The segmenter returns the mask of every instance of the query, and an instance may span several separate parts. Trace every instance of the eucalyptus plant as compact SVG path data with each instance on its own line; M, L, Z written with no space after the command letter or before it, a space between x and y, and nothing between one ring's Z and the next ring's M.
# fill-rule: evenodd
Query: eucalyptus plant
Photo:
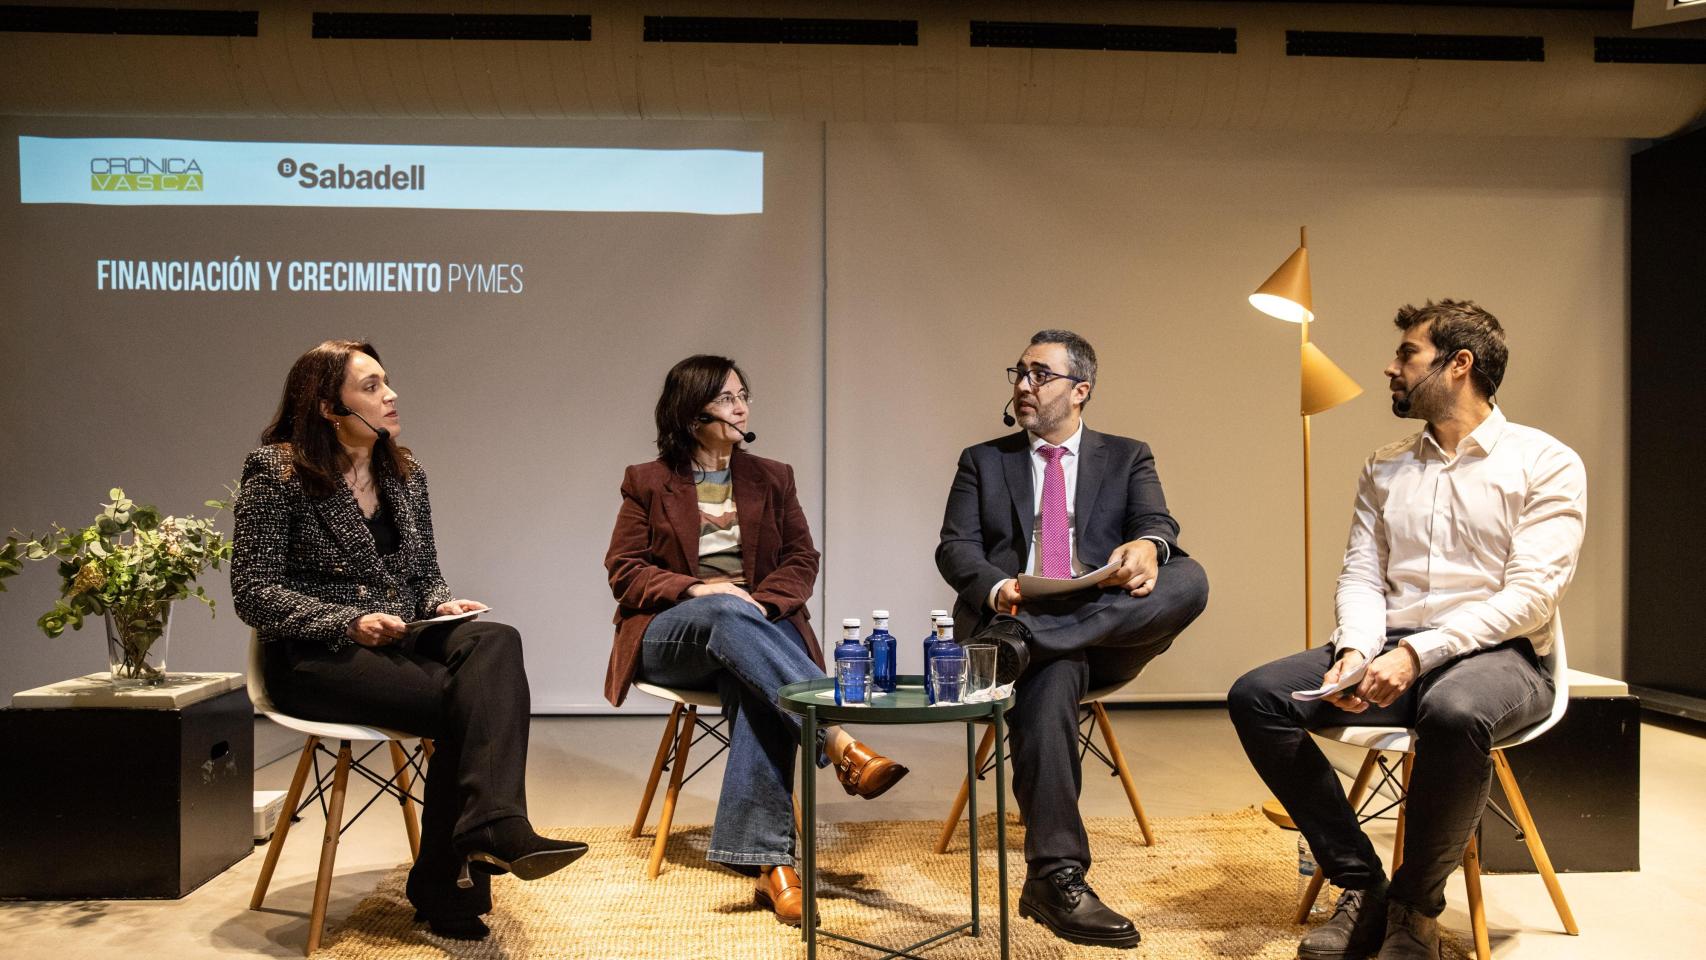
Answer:
M212 613L214 601L195 580L208 566L216 569L231 557L231 541L213 527L219 512L229 509L230 501L204 501L216 513L208 518L162 516L157 507L133 502L119 487L109 490L111 500L87 527L73 531L54 523L52 533L38 537L13 531L0 549L0 592L6 590L4 580L21 572L24 561L57 560L61 596L36 623L48 637L59 637L67 627L81 629L86 617L105 615L111 618L113 640L124 647L124 674L131 678L158 680L145 660L149 650L165 631L171 602L192 597L206 604Z

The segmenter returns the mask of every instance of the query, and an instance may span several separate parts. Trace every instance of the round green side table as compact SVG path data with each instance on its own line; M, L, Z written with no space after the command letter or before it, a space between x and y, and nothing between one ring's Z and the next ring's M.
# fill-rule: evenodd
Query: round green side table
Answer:
M963 931L981 937L978 892L979 882L977 797L976 724L986 722L993 724L999 888L999 957L1009 960L1008 882L1005 816L1006 812L1005 713L1012 703L1012 697L984 702L948 705L928 705L920 675L898 676L896 690L861 705L836 705L833 694L834 678L818 678L787 685L778 692L782 708L802 717L800 746L803 886L802 935L807 945L807 960L815 960L819 936L880 951L887 958L916 957L915 950ZM816 795L817 730L824 724L928 724L960 721L965 726L967 767L970 883L970 921L901 948L888 947L817 928Z

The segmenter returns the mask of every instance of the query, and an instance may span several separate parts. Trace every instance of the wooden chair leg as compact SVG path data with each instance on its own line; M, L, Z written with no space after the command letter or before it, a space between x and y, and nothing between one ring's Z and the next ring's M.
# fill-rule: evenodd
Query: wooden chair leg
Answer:
M1133 779L1102 702L1096 701L1090 704L1097 724L1133 811L1138 822L1145 846L1153 846L1155 841L1152 829L1142 805Z
M937 854L945 853L968 802L969 780L963 778L957 796L940 832L935 848ZM994 747L994 728L992 724L986 728L976 753L975 768L980 770Z
M678 702L673 705L657 750L631 831L630 836L636 838L641 836L661 777L661 772L676 734L677 724L684 705Z
M1480 875L1478 849L1478 839L1472 835L1466 848L1463 860L1469 910L1477 960L1491 960L1491 954Z
M793 810L794 822L797 836L803 836L802 815L797 795L793 799Z
M323 929L336 854L341 828L349 768L352 762L350 741L341 740L326 817L326 825L309 922L308 939L305 954L312 955L319 947Z
M1407 799L1414 762L1414 753L1405 753L1401 761L1401 785L1392 858L1391 874L1395 875L1402 863L1407 820Z
M669 784L667 788L654 843L647 867L647 879L654 879L659 875L667 841L677 803L692 740L697 724L697 706L688 705L677 739Z
M407 757L399 741L391 740L389 744L397 786L402 795L400 801L412 859L419 859L420 827L413 800L410 795L411 783Z
M1366 754L1347 796L1349 806L1354 811L1361 801L1375 770L1380 751L1371 749ZM1311 909L1319 895L1325 880L1324 872L1318 865L1300 901L1293 922L1300 924L1306 923Z
M1528 850L1546 886L1566 932L1571 936L1579 935L1579 929L1555 873L1538 831L1503 750L1493 750L1492 755L1498 777L1512 808L1512 812L1522 830Z
M309 736L300 755L299 761L283 802L283 807L268 847L250 903L250 909L258 910L262 905L298 804L318 741L317 737Z

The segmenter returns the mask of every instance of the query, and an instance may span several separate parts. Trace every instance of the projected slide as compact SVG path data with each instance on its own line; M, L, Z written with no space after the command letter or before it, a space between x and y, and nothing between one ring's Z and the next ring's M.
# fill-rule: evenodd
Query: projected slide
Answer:
M368 207L483 210L654 212L726 215L763 212L763 154L751 150L559 148L323 143L287 143L135 138L55 138L20 136L19 141L20 199L22 203L322 207Z

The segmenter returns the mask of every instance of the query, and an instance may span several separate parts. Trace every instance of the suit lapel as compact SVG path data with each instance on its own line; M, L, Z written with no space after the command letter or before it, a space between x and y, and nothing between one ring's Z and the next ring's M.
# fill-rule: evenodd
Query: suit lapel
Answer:
M1100 565L1081 555L1087 530L1092 517L1105 471L1107 453L1100 434L1085 428L1080 442L1078 470L1076 484L1073 528L1076 541L1081 552L1080 561L1090 566Z
M755 467L738 448L731 456L731 472L732 490L740 533L743 575L749 587L756 587L758 580L756 571L760 518L767 516L766 488L755 473Z
M390 508L398 530L401 549L409 559L417 556L420 550L420 539L410 499L402 482L395 477L387 476L381 481L383 493Z
M1020 551L1023 563L1028 558L1033 535L1035 507L1034 502L1035 497L1032 481L1031 452L1028 434L1022 432L1017 435L1017 448L1003 453L1002 458L1008 489L1013 499L1013 506L1021 533Z
M342 547L352 566L368 573L382 573L382 568L372 536L361 514L353 494L340 477L338 490L317 502L316 509L325 525Z
M682 552L683 571L690 574L696 573L698 569L699 536L701 524L695 483L670 470L665 483L663 504L670 528Z

